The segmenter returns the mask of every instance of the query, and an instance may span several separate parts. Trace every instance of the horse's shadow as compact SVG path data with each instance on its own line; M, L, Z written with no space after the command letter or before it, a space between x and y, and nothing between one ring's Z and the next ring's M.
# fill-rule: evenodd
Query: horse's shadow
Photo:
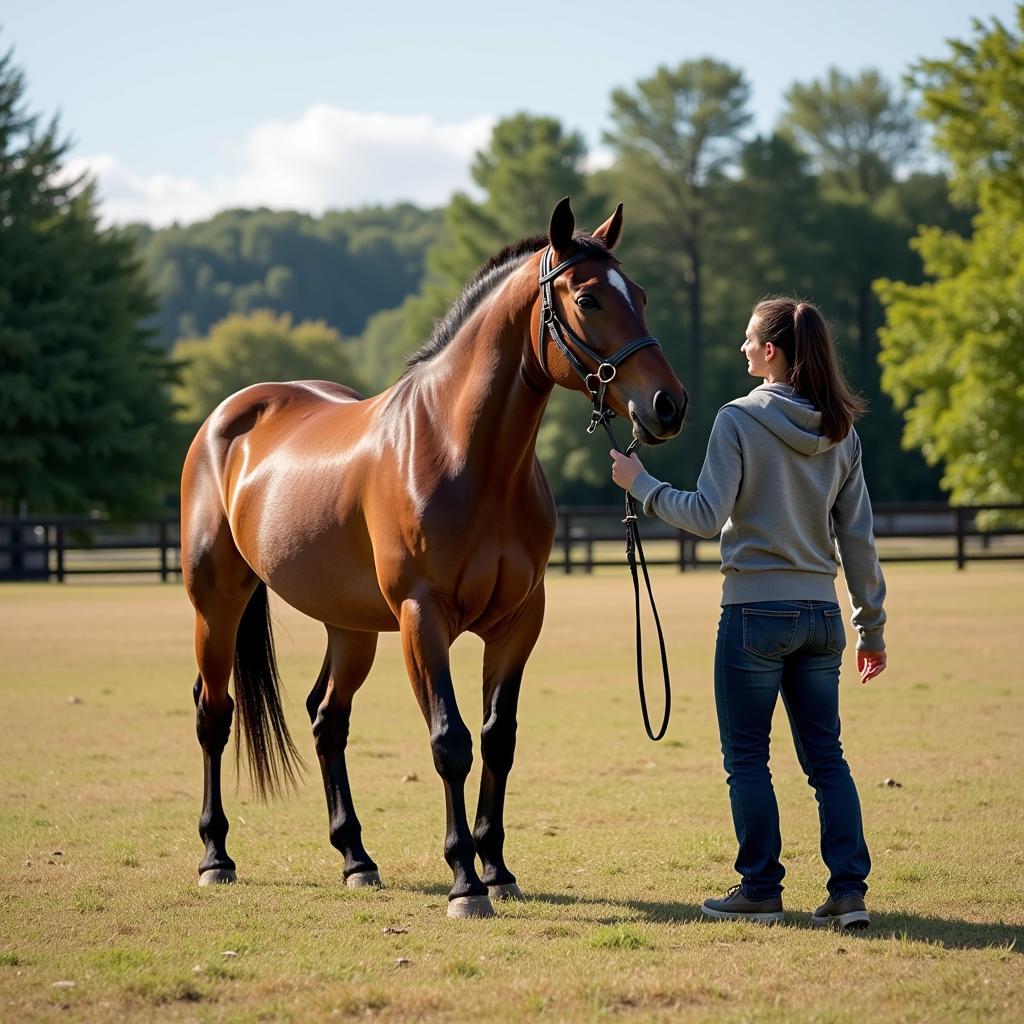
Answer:
M1018 945L1024 929L1000 922L971 922L960 919L871 911L871 927L864 931L843 934L861 939L896 939L927 942L949 949L971 949L1002 948L1018 956L1024 952ZM716 925L702 914L699 906L685 902L665 901L598 899L563 893L528 893L529 899L558 906L583 905L620 908L620 914L606 914L596 919L598 923L613 924L639 920L654 923L674 923L705 922L710 928ZM786 924L790 926L812 928L809 913L787 912Z

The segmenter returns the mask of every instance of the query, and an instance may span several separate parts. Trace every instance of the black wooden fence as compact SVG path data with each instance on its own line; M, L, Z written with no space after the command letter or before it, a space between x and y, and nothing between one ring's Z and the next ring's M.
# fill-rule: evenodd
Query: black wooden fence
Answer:
M0 517L0 580L65 580L70 576L147 574L165 581L180 578L179 524L176 515L124 525L93 517L24 517ZM969 561L1024 559L1024 505L994 505L962 507L919 503L911 504L880 504L874 507L875 529L882 561L953 561L962 570ZM551 569L567 572L592 572L596 567L623 565L622 506L561 506ZM674 566L683 571L704 566L718 566L717 546L653 519L643 519L641 531L650 566Z

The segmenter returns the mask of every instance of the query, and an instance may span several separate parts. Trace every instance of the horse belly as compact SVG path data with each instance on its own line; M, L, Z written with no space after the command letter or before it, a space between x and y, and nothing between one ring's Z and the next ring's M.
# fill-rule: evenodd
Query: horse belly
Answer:
M398 621L378 585L372 553L357 537L346 536L346 530L338 529L308 543L301 557L281 561L269 575L268 582L272 590L291 605L312 618L340 628L377 632L398 630Z
M345 628L370 631L392 631L399 625L378 584L373 550L361 510L344 486L339 486L337 473L291 480L291 474L284 470L261 488L239 496L234 508L234 521L247 523L247 529L236 532L236 542L245 559L276 594L304 614L329 624Z

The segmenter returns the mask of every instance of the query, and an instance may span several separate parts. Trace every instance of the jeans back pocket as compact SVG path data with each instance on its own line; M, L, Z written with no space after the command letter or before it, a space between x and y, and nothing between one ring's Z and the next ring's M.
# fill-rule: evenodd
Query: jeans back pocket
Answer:
M843 612L838 608L827 608L823 611L826 630L826 648L834 654L841 654L846 646L846 638L843 620Z
M748 608L742 609L743 629L743 647L749 653L764 657L778 657L789 653L793 647L798 627L800 611Z

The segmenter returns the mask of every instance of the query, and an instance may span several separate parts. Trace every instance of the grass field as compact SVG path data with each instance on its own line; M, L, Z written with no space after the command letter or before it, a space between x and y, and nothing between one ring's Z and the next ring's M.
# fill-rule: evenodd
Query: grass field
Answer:
M230 780L225 793L239 885L200 890L196 885L201 764L192 710L191 613L179 586L90 584L0 587L0 1020L402 1020L1008 1021L1021 1019L1024 996L1024 914L1020 878L1024 868L1024 693L1019 651L1024 622L1024 568L1006 565L888 567L890 671L865 688L847 671L843 697L845 746L860 788L873 858L871 931L854 936L812 931L807 921L823 890L814 799L799 770L780 712L773 761L785 839L787 925L771 929L700 921L699 901L733 884L733 840L712 704L710 675L718 573L657 574L654 583L669 638L676 708L666 741L652 746L643 735L634 684L630 587L624 571L584 578L550 575L548 620L525 684L507 815L508 861L530 899L484 921L448 921L443 914L451 876L442 858L443 796L394 636L383 638L374 672L356 702L348 763L367 847L380 865L386 891L347 891L341 884L341 860L329 845L319 775L309 775L296 796L265 807ZM308 761L313 749L302 703L324 653L320 626L278 607L278 651L290 699L289 720ZM453 654L463 711L474 732L479 727L480 642L463 637Z

